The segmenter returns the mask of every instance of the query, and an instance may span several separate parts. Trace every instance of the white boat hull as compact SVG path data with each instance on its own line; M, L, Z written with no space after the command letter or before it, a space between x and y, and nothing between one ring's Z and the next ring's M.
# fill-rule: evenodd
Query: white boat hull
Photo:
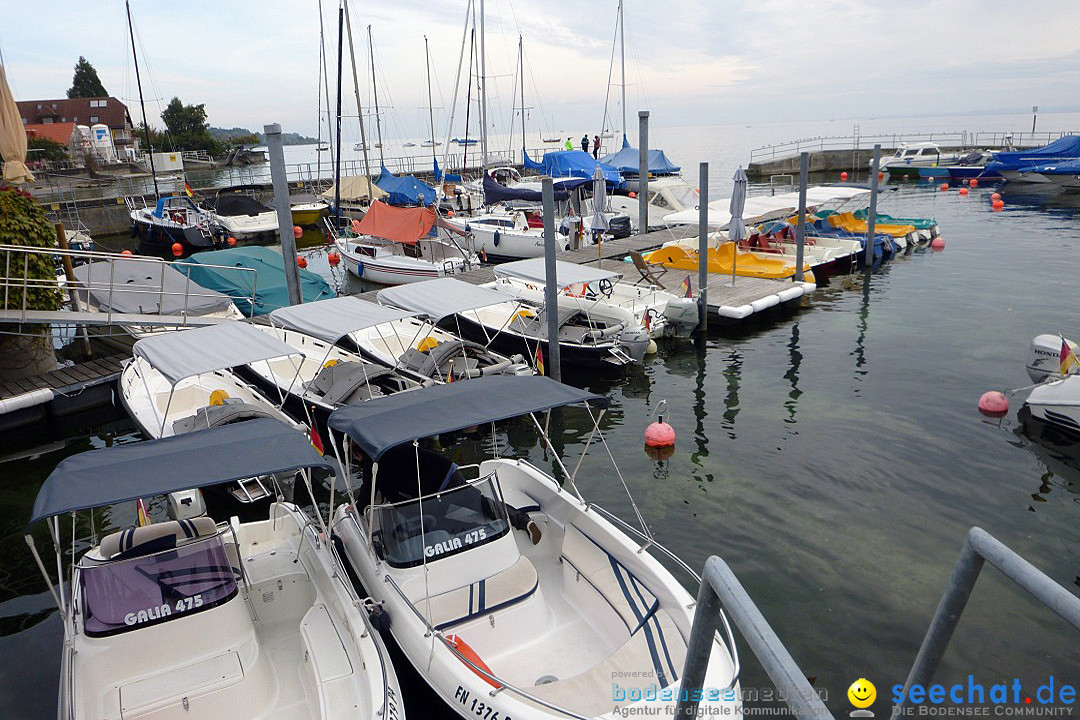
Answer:
M358 277L371 282L386 285L396 285L417 282L435 278L456 275L468 269L470 265L464 257L449 258L441 263L424 259L378 252L374 255L367 255L357 251L356 243L346 238L337 238L335 243L348 271Z
M1064 378L1038 384L1031 392L1025 404L1033 418L1080 436L1080 375L1070 375Z

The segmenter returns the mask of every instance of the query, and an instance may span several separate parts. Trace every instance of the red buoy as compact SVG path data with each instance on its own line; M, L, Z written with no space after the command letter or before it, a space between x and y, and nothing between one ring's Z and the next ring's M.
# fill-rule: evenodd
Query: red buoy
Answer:
M226 239L226 244L230 247L232 247L236 245L237 241L238 240L234 237L231 236Z
M991 196L991 200L993 201L997 201L1002 199L1002 197L1000 193L994 192Z
M307 262L306 258L302 257L298 257L297 263L300 268L306 268L308 263Z
M662 400L659 404L657 410L658 417L656 422L649 425L646 430L644 437L646 446L654 448L665 447L673 447L675 443L675 432L671 425L664 421L664 411L666 408L666 400Z
M959 195L964 196L968 195L970 191L966 188L961 188L959 191Z
M994 417L1002 417L1009 411L1009 403L1008 399L1003 393L996 391L988 391L981 396L978 403L979 412L987 416Z
M1004 206L1003 200L999 199L995 199L992 203L992 207L996 210L1001 210Z
M172 244L171 249L174 257L180 257L183 253L183 246L178 242Z
M942 183L940 186L940 190L944 192L945 191L949 190L949 186L950 187L948 183Z
M847 181L848 179L848 174L846 171L842 171L844 172L841 172L840 177L841 181Z
M339 254L335 252L330 252L327 258L329 263L331 267L337 267L342 259Z
M942 251L945 247L945 241L940 237L935 237L931 242L931 246L932 250L937 251Z
M299 239L303 236L303 229L299 226L294 226L293 229L294 238Z
M133 254L131 250L125 249L120 254L124 256L130 256Z
M978 180L975 178L971 178L969 184L972 188L977 188L979 184Z

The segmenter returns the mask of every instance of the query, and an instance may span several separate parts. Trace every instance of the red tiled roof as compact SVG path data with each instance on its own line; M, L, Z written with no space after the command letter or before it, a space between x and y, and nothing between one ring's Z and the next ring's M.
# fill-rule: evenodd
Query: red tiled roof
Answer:
M41 124L44 119L49 118L57 122L73 122L86 125L102 123L113 129L130 127L130 120L126 106L113 96L99 98L84 98L17 101L17 106L21 117L26 119L28 124ZM103 106L90 107L92 100L95 104L104 102ZM91 121L91 117L97 117L97 121Z
M40 124L28 124L24 126L28 139L35 138L44 138L58 143L66 147L70 145L71 139L75 129L75 122L66 122L64 123Z

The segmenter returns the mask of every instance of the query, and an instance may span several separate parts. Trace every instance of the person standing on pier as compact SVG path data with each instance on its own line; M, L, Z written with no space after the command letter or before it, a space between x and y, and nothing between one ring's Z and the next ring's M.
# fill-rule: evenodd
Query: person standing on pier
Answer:
M589 139L586 133L582 138L581 143L581 147L583 152L588 153L589 149Z
M593 143L593 152L592 152L594 159L598 159L598 155L600 147L600 137L598 134L594 136Z

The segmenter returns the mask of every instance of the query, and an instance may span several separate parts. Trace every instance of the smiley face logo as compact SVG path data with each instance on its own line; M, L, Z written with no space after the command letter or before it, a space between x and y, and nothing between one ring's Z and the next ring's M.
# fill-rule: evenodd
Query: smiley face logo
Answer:
M876 698L876 688L872 683L864 678L860 678L849 687L847 694L849 700L854 707L864 709L873 704Z

